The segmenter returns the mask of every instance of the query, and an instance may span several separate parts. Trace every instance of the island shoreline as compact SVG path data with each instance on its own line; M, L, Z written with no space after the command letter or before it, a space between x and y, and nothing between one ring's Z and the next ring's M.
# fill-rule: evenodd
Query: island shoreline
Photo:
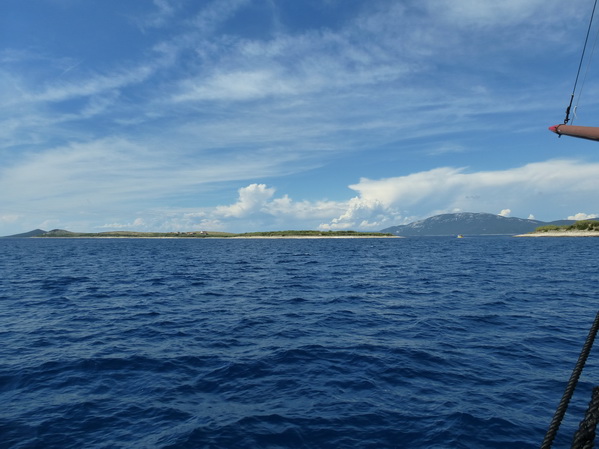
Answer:
M256 240L261 239L381 239L406 238L401 236L328 236L323 236L233 236L229 237L223 236L194 237L160 236L153 237L149 236L53 236L25 237L23 238L44 239L159 239L182 240L212 240L219 239L223 240L240 239L252 239Z
M513 237L535 237L533 238L542 237L599 237L599 231L570 230L563 231L555 231L537 232L525 234L516 235Z

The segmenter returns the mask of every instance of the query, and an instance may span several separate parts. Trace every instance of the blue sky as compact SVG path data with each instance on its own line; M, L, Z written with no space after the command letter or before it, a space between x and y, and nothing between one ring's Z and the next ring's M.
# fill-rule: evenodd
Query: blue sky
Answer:
M337 229L376 230L447 212L485 212L548 221L599 216L599 143L553 135L546 127L562 122L575 77L593 1L519 0L96 0L2 0L0 8L0 236L38 228L93 232L128 229L143 231L218 230L235 232L290 229ZM573 124L599 126L599 72L591 60ZM589 53L596 38L593 30Z

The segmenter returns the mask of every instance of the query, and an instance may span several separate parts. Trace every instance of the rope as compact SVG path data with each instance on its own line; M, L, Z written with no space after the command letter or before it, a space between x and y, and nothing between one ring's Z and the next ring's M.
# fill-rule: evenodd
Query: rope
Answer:
M576 112L579 105L582 94L586 80L595 52L599 38L599 29L598 27L596 34L592 49L591 50L589 59L586 65L585 73L584 73L578 94L577 99L576 105L574 106L573 113L574 118L572 120L572 125L577 117Z
M574 98L577 85L581 70L588 41L591 28L595 11L597 4L597 0L595 0L590 19L589 25L587 31L582 53L574 85L569 104L566 110L566 116L563 124L567 124L569 120L569 116L572 105Z
M592 393L592 397L588 408L584 418L580 423L578 431L575 433L571 449L593 449L596 433L596 428L599 418L599 387L595 387Z
M562 398L555 413L541 446L541 449L549 449L551 446L566 412L568 405L583 369L593 344L595 338L599 329L599 312L598 312L585 342Z

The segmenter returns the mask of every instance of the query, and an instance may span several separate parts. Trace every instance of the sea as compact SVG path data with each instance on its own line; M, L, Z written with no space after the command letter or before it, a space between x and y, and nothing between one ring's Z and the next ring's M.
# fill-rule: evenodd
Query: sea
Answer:
M332 448L538 448L543 440L599 308L599 238L516 238L509 236L321 239L68 239L19 238L0 239L0 448L88 449L113 448ZM599 349L592 349L553 447L569 447L599 379Z

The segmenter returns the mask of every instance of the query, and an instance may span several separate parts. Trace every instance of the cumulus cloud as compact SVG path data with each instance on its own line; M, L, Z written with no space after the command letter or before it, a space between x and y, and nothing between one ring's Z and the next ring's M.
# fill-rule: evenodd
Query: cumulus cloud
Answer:
M588 214L580 212L578 213L567 217L569 221L570 220L578 220L576 221L583 220L587 220L592 219L599 218L599 214Z
M211 210L209 209L202 211L201 214L208 224L213 216L219 219L234 218L254 218L262 215L267 220L278 219L304 221L309 220L328 219L341 212L345 209L344 203L320 200L316 201L294 201L287 195L275 198L276 188L254 183L238 190L238 201L231 205L218 206Z
M455 168L445 167L398 177L375 180L363 178L359 183L348 186L359 194L347 202L345 212L327 223L321 224L322 228L339 228L366 227L369 223L382 224L390 219L401 220L403 215L410 214L416 209L424 213L424 217L443 212L462 211L489 212L500 208L502 216L508 216L515 210L529 209L531 203L536 203L540 212L564 210L577 204L592 201L596 187L596 178L599 174L599 164L565 160L554 160L546 162L533 163L511 169L468 173L465 168ZM515 204L513 209L501 209L501 203Z
M375 198L364 198L354 197L347 202L345 206L345 210L339 217L331 219L330 223L321 223L318 229L329 230L340 230L352 228L367 229L379 229L385 226L395 224L395 221L401 218L399 211L394 208L391 204L387 204L382 200Z
M341 213L345 208L344 203L323 200L311 201L304 200L302 201L293 201L287 194L280 198L276 198L266 204L263 210L273 216L278 217L290 217L294 219L301 220L328 219L336 214Z
M269 188L264 184L250 184L249 186L238 189L239 199L235 204L228 206L218 206L215 211L216 216L229 217L233 217L237 218L246 216L259 211L263 208L269 199L274 195L275 189Z

